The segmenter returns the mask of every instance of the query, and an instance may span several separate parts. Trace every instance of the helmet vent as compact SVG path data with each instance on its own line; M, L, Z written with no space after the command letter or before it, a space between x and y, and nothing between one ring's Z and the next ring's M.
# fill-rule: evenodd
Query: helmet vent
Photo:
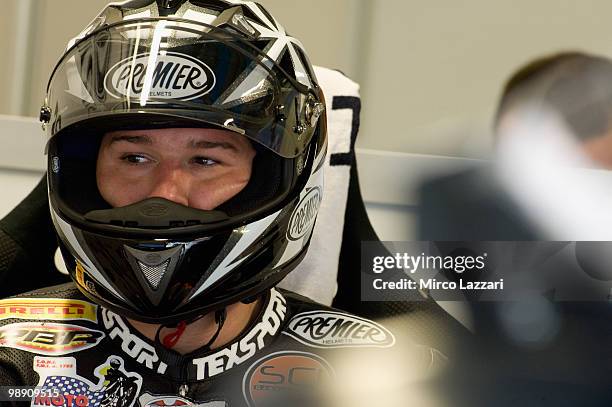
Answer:
M156 290L159 286L159 284L168 268L171 259L167 259L167 260L160 264L156 265L148 265L138 261L138 264L144 276L153 289Z
M174 273L182 255L184 246L180 244L173 247L164 249L152 250L149 246L148 250L144 250L126 245L124 245L126 258L130 264L134 274L146 296L148 297L152 305L158 306L162 298L166 293L167 287Z

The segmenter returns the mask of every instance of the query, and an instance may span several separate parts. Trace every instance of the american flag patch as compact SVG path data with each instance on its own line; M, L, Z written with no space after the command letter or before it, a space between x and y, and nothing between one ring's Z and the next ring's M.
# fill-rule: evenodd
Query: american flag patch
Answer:
M81 380L73 377L61 376L48 376L46 379L42 387L50 392L56 392L63 395L84 396L88 399L88 406L93 407L98 407L105 396L105 392L103 390L99 391L91 391L89 385Z

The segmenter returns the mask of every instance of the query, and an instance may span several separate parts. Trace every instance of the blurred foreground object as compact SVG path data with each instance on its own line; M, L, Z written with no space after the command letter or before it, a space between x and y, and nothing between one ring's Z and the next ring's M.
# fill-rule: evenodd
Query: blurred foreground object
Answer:
M540 240L557 241L559 251L558 278L581 278L592 282L612 280L610 255L612 236L612 216L609 209L612 202L612 63L605 58L574 52L567 52L536 60L521 69L508 81L503 92L494 126L495 150L489 166L428 181L421 188L420 240L452 241L444 245L446 252L476 245L475 241L496 240L529 241L523 244L534 250ZM521 405L610 405L609 385L604 378L609 377L611 353L609 348L612 332L609 328L612 309L609 301L564 301L559 292L553 291L535 294L514 302L471 302L476 331L475 340L467 346L458 365L470 368L470 375L461 375L462 369L450 375L448 395L456 395L456 405L500 406ZM550 256L541 266L528 270L532 279L544 278L545 265L551 268ZM522 272L529 259L509 253L516 273ZM480 389L471 395L467 388ZM578 241L575 245L563 241Z
M423 240L612 240L612 219L607 210L612 200L608 171L601 170L612 168L612 63L605 58L574 52L565 52L531 62L519 70L506 84L502 94L494 125L495 148L492 166L450 175L425 182L421 189L421 212L419 236Z

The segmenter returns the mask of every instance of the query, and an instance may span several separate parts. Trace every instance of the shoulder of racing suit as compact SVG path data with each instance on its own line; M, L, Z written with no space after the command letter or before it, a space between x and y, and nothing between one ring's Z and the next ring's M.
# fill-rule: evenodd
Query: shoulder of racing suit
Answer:
M264 306L251 326L228 344L220 348L182 355L153 342L139 333L121 316L86 299L73 284L69 283L0 300L0 384L34 386L44 390L59 392L58 405L97 405L109 407L184 405L183 403L208 407L245 405L256 406L263 405L286 390L315 382L332 381L341 376L356 375L354 361L371 371L377 362L382 363L381 370L388 371L387 362L398 359L395 350L400 349L404 358L409 351L410 366L418 371L418 376L424 376L446 358L438 352L427 347L410 344L397 344L398 340L391 331L379 323L323 306L289 291L271 289L266 295ZM55 405L52 398L45 399L43 395L31 400L31 406ZM385 359L384 355L395 355L390 359Z

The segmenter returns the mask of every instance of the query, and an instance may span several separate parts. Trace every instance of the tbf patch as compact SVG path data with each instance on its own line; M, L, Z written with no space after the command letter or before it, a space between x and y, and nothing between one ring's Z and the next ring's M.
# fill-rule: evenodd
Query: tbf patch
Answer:
M6 347L23 350L29 352L44 355L64 355L80 351L94 347L105 337L104 333L99 331L81 326L69 324L29 322L11 324L0 327L0 347Z

